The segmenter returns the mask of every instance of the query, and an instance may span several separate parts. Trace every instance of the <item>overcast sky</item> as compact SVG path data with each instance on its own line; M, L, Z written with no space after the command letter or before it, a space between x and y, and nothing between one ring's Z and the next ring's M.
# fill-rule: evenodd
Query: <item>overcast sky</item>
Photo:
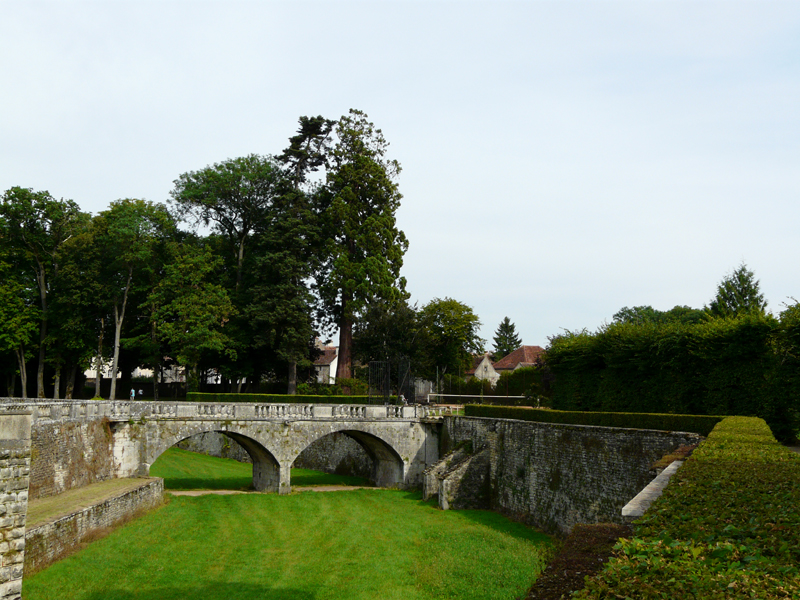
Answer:
M526 344L541 345L563 329L597 328L623 306L651 305L664 311L678 304L701 307L713 298L718 282L743 261L755 272L773 312L800 293L800 2L579 2L423 1L226 2L168 1L45 2L0 0L0 192L17 185L75 200L85 211L100 212L114 199L132 197L165 202L178 175L233 157L281 152L302 114L337 118L352 108L364 110L390 143L389 154L403 165L398 184L404 197L397 218L410 243L403 270L414 302L448 296L470 305L481 318L488 348L499 322L508 315Z

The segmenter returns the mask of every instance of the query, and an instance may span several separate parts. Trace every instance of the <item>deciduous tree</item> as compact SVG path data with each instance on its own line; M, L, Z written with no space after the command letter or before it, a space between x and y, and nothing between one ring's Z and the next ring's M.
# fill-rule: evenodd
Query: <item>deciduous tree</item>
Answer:
M149 272L154 268L158 247L174 237L175 227L173 219L163 205L151 203L143 200L126 199L113 202L108 210L102 212L93 220L91 234L100 263L97 268L103 283L103 298L113 314L114 332L110 399L115 399L121 335L130 297L135 292L146 293L152 281Z
M46 361L48 314L48 296L59 269L59 252L62 246L88 218L73 200L56 200L46 191L34 192L31 188L13 187L5 192L0 203L0 241L15 261L34 276L38 291L40 311L39 342L39 355L37 377L37 396L41 398L45 396L44 370Z
M472 354L483 354L485 341L478 334L481 322L470 307L456 300L447 297L443 299L436 298L421 308L419 315L420 329L420 346L426 357L422 374L433 379L438 367L440 374L449 373L460 377L471 364Z
M203 351L230 352L230 340L223 327L235 310L224 287L209 281L220 262L207 251L188 245L179 246L174 245L174 261L165 267L165 276L150 295L147 303L157 307L153 314L153 321L159 335L167 340L175 351L178 362L186 367L188 391L197 391L199 382L198 366Z
M253 154L242 158L230 159L198 171L181 174L174 183L175 187L171 194L180 216L188 221L201 222L207 226L213 224L213 229L225 237L229 242L235 265L235 286L238 291L241 283L245 249L248 240L255 229L269 221L271 207L282 192L282 170L273 157L264 157Z

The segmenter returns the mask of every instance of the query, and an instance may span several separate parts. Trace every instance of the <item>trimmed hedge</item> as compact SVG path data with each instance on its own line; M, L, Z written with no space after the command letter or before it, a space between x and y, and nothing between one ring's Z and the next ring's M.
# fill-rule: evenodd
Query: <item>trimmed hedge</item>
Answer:
M587 585L576 597L584 600L603 598L634 598L646 600L666 598L741 599L800 598L800 456L778 444L763 419L748 417L728 417L721 422L673 477L663 494L635 524L634 538L620 540L615 548L615 556L601 573L587 581Z
M361 395L355 396L335 395L292 395L270 394L222 393L212 393L188 392L186 400L193 402L236 402L259 403L304 404L334 404L338 405L349 404L370 404L369 396ZM390 396L391 404L397 404L398 400L396 396Z
M779 320L769 315L749 314L735 318L715 319L696 324L670 323L614 323L593 334L585 332L569 334L552 339L544 360L555 378L551 407L563 410L757 416L765 419L778 439L787 441L793 438L799 420L797 399L800 389L800 308L785 311Z
M690 432L707 437L711 431L724 417L719 416L640 413L591 412L561 411L505 406L465 405L465 416L512 419L538 422L643 429Z

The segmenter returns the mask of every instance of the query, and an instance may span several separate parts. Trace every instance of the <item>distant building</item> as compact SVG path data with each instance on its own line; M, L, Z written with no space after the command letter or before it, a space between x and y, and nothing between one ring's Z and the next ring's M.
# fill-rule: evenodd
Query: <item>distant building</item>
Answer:
M318 383L331 384L336 384L336 372L338 364L338 347L334 346L327 346L317 341L317 347L322 353L313 363L316 375L315 379Z
M473 365L471 369L466 372L466 376L473 376L477 379L482 380L488 380L493 387L499 378L499 375L493 365L489 353L484 353L486 354L473 356Z

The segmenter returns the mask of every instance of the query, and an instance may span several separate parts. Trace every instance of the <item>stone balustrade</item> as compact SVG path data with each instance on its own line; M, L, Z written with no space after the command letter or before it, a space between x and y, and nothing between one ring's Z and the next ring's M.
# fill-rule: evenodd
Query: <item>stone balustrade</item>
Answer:
M422 406L310 404L278 403L203 403L175 401L39 400L8 398L0 398L0 413L12 410L30 410L34 419L89 419L106 417L111 422L148 419L257 420L414 420L442 417L446 414L445 410Z

